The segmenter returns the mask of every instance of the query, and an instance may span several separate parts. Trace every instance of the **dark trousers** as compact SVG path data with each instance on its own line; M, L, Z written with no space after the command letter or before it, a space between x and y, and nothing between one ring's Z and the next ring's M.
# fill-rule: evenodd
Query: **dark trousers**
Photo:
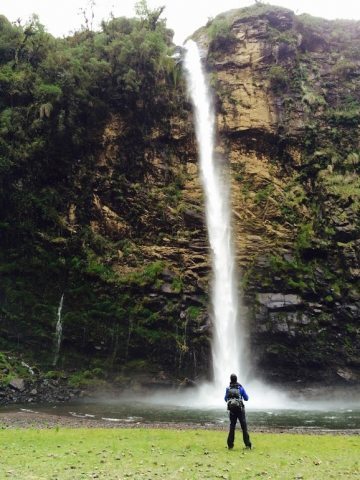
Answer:
M228 448L233 448L234 444L235 435L235 431L237 420L239 420L242 429L244 445L251 448L251 444L247 428L245 413L245 409L241 408L236 411L229 411L230 427L227 442Z

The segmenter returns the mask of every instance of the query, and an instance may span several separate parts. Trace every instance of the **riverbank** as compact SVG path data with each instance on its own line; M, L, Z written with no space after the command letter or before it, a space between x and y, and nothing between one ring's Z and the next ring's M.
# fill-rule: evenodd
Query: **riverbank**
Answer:
M0 411L0 429L36 429L71 428L76 429L87 428L92 429L96 428L115 429L158 429L181 430L202 430L225 431L228 429L228 424L201 423L171 422L122 421L118 419L101 419L84 416L59 415L19 409L19 411ZM291 428L258 426L248 425L252 432L261 433L266 433L316 435L349 435L360 436L360 429L336 429L293 427Z

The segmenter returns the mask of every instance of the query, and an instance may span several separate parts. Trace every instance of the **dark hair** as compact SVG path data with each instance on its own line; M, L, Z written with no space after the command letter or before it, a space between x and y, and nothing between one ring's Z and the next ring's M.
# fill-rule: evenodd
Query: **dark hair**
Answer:
M237 375L233 373L233 374L230 375L230 382L232 383L236 383L237 381Z

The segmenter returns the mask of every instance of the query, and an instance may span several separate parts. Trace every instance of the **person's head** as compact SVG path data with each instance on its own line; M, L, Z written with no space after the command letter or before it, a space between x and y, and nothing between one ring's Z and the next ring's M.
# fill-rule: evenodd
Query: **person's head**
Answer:
M230 383L236 383L237 381L237 375L233 373L230 375Z

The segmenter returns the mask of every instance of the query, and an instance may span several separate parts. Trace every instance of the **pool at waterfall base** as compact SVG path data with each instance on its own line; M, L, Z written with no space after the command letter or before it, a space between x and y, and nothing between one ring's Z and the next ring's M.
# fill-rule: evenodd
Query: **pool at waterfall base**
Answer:
M139 400L130 400L113 399L109 400L79 401L67 404L27 405L13 405L1 408L0 413L12 412L45 413L54 415L101 420L109 423L142 424L162 424L166 426L171 423L178 424L203 425L216 428L228 424L228 416L225 403L223 408L193 408L186 406L178 406L162 404L154 404ZM317 430L321 429L330 431L343 430L350 431L360 429L360 407L354 403L353 407L349 405L324 408L317 408L313 407L297 409L256 409L246 408L246 414L249 428L254 427L258 428L295 430L300 428L305 431Z

